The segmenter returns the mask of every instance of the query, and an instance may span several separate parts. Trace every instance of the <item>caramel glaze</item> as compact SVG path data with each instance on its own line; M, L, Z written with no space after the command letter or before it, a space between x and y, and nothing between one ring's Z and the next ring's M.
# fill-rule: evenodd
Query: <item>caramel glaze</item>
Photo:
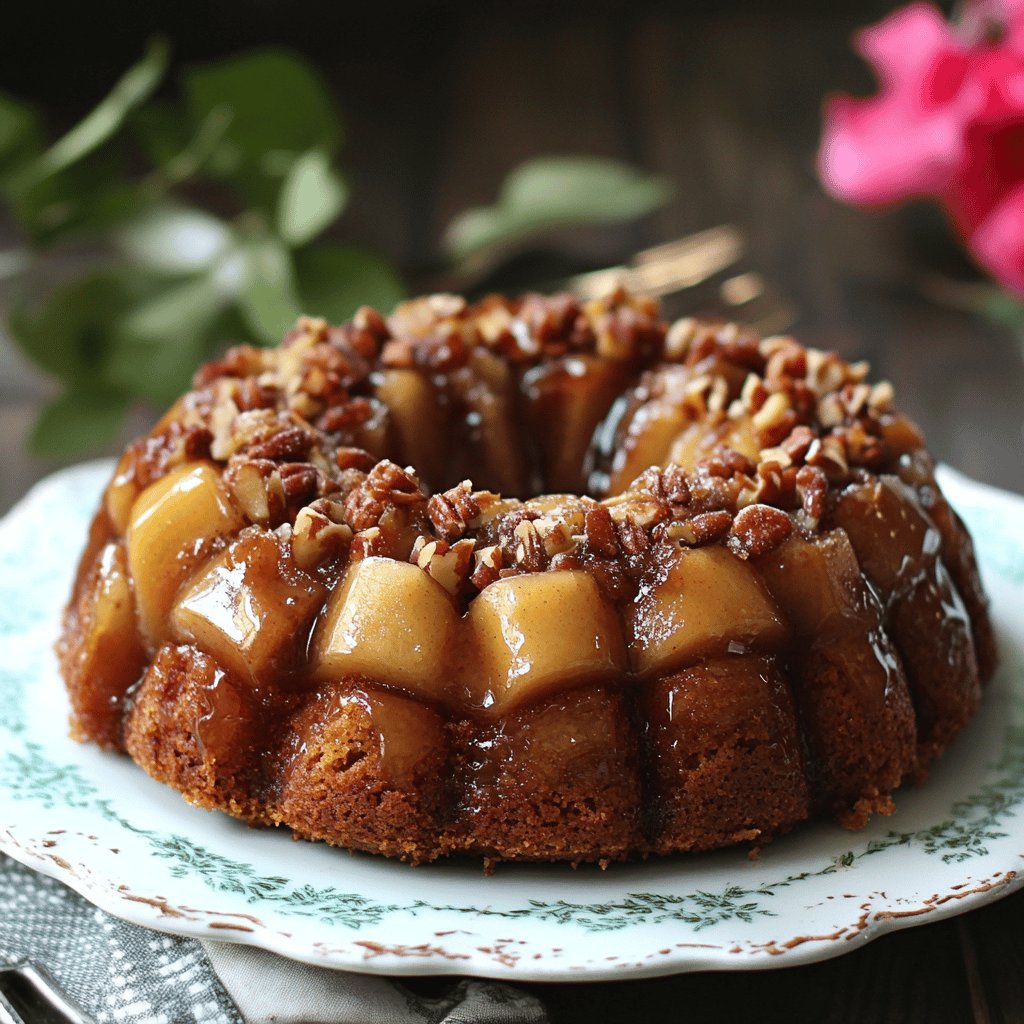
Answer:
M216 557L262 577L261 591L294 595L278 604L274 646L251 672L246 661L223 665L183 630L144 642L135 624L124 537L133 500L174 465L210 458L210 431L181 426L191 416L210 421L210 395L202 390L185 397L123 460L89 535L58 648L73 704L73 735L126 751L152 776L179 789L193 802L263 824L289 824L297 835L420 862L453 852L512 859L617 860L641 853L707 849L743 841L759 845L814 813L830 813L852 828L892 808L890 793L906 779L918 780L969 718L997 656L967 530L935 486L932 464L915 432L896 416L883 420L888 460L869 471L851 468L842 487L831 486L820 524L789 510L793 533L764 552L742 553L783 616L785 637L740 642L722 632L674 670L654 676L627 670L550 689L504 712L412 696L375 677L309 678L309 650L325 600L341 581L348 553L302 570L263 524L179 554L195 572L178 592L181 597ZM506 493L618 489L631 458L662 464L679 425L664 408L665 444L637 425L664 392L644 345L614 360L557 348L542 359L505 360L479 349L453 367L398 360L376 367L347 350L354 367L345 383L363 405L319 426L328 446L360 445L379 457L416 464L432 487L446 487L467 476ZM636 553L610 554L591 543L550 568L584 569L622 617L667 570L678 544L664 536ZM724 402L736 402L749 369L761 370L754 346L732 342L728 360L713 352L688 371L725 380ZM747 427L719 426L686 442L693 465L726 445L744 446ZM478 544L493 543L523 519L512 514L480 529ZM223 363L198 381L200 386L226 372Z

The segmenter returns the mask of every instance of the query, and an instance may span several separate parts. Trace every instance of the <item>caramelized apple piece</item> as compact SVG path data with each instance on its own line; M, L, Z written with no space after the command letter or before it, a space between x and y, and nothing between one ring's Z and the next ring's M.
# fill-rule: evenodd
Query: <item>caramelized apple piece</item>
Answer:
M388 409L397 447L395 460L403 465L410 464L414 466L422 479L433 489L441 489L447 477L444 461L446 449L445 410L438 400L435 387L427 375L419 369L389 368L381 371L376 394Z
M586 355L572 355L539 365L526 373L521 386L527 400L527 415L533 436L539 439L541 471L544 491L577 493L584 488L584 460L596 428L608 411L621 389L628 370L624 364Z
M265 684L289 670L298 655L304 654L310 627L326 593L325 587L297 568L291 560L290 547L281 545L276 536L258 527L245 530L222 554L214 559L189 583L171 613L172 636L183 642L194 642L239 678Z
M626 668L619 618L603 597L592 576L581 570L526 574L490 583L471 604L465 621L470 653L463 667L464 682L471 706L499 713L581 680L594 680L616 675Z
M867 610L868 591L848 537L843 530L834 530L808 539L794 534L768 554L756 560L757 568L772 594L784 609L794 628L799 634L819 636L846 632L855 624L869 621L873 616Z
M69 686L73 708L72 733L76 738L89 738L105 747L120 747L120 724L125 693L138 680L145 662L145 654L139 641L136 626L134 600L128 576L124 546L123 542L106 544L95 563L93 573L82 587L76 605L70 610L69 622L75 622L70 638L61 648L63 667Z
M508 363L487 351L476 348L470 355L468 365L450 373L448 380L448 391L451 402L461 415L461 436L446 452L447 460L445 486L452 485L471 476L476 487L508 495L522 495L530 489L530 478L520 429L516 423L515 379Z
M893 806L889 793L917 766L914 713L901 660L882 624L882 610L877 597L864 579L845 531L837 529L808 539L793 535L770 553L755 560L760 572L804 643L792 648L790 660L791 680L809 753L809 770L816 809L836 815L847 827L862 827L873 813L891 813Z
M973 713L981 691L970 617L939 555L941 535L921 507L912 488L898 478L883 475L870 484L855 484L844 490L834 510L832 519L848 533L864 574L877 587L887 607L886 626L902 656L916 712L918 743L922 766L944 749Z
M453 600L443 586L416 565L380 557L371 557L352 563L343 582L329 600L314 642L317 677L327 679L356 675L399 686L427 699L444 702L451 688L449 659L454 645L459 619Z
M236 533L245 524L242 516L231 504L214 468L206 462L181 466L143 491L133 505L127 537L128 560L135 589L141 632L152 647L159 646L166 634L167 618L177 591L210 551L213 541Z
M694 468L697 462L710 456L723 445L748 457L756 464L759 460L760 447L749 416L734 420L725 420L711 429L706 422L693 422L678 435L671 445L665 463L676 463L688 469Z
M104 495L104 506L117 536L124 536L130 525L132 507L139 494L139 488L135 479L134 464L137 455L129 449L121 458Z
M886 600L913 587L936 557L941 545L941 536L920 507L912 490L897 477L884 475L867 484L856 484L844 489L831 516L835 524L846 531L864 573L882 592Z
M656 378L650 374L646 375L643 383L636 388L630 402L635 408L626 410L618 432L605 493L616 494L622 491L645 470L653 465L665 465L674 442L692 421L683 404L684 388L691 375L683 366L671 366L663 369ZM656 385L658 392L657 397L652 397L650 389Z
M705 656L739 650L772 649L784 641L788 632L777 608L752 568L721 545L679 549L653 585L642 586L635 603L626 611L627 634L634 671L643 676L668 673Z

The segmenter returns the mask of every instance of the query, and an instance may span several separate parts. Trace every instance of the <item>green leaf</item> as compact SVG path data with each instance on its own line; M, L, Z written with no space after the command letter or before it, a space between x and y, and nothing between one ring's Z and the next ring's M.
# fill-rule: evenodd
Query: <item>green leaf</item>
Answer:
M111 389L92 388L88 390L71 389L48 404L42 411L34 426L29 439L29 447L34 454L45 457L64 457L83 454L99 448L115 436L123 420L129 401L125 395Z
M212 277L204 275L173 284L128 311L114 327L111 349L103 369L103 379L119 390L144 398L161 407L168 405L187 387L195 369L212 346L210 330L225 304L225 299Z
M560 227L631 220L649 213L664 204L672 193L665 178L647 174L624 163L593 157L546 157L532 160L521 165L506 178L496 205L469 209L455 217L446 230L444 244L451 257L458 261L481 256L486 252L522 243L546 231Z
M258 340L268 344L276 344L291 327L302 311L297 292L291 256L285 246L277 239L266 237L246 241L228 265L229 273L222 269L219 277L221 281L238 274L237 305L249 329Z
M0 94L0 172L5 172L36 155L40 149L41 131L37 114L32 108L5 94Z
M165 40L156 40L150 43L143 58L126 72L103 101L82 121L49 148L35 164L34 173L39 177L48 177L75 163L100 146L118 131L132 110L148 98L164 76L169 58L169 47Z
M13 309L7 322L12 338L25 355L43 370L72 383L97 380L111 350L115 323L150 291L153 282L141 273L121 274L108 271L91 274L55 290L41 310L34 313L24 308Z
M192 128L176 104L152 100L131 114L129 127L146 157L156 166L161 166L173 159L188 145Z
M106 147L60 172L45 178L35 177L33 164L17 169L8 180L8 191L12 209L27 234L38 244L44 246L75 236L104 230L136 213L143 199L135 182L125 181L122 154L113 147Z
M305 153L294 162L283 183L278 206L278 231L285 242L292 246L301 246L314 238L335 220L347 203L348 191L344 182L333 169L328 155L320 150L312 150Z
M361 305L368 305L388 313L406 296L403 287L393 268L383 257L363 250L330 246L318 246L295 255L295 267L304 312L338 323L350 318Z
M209 164L214 175L239 181L265 205L272 202L282 177L296 155L316 148L330 154L336 150L340 137L338 120L328 88L306 63L285 50L264 49L192 69L183 80L189 114L196 129L221 107L231 115Z
M198 209L162 204L153 207L116 230L113 236L114 241L129 260L160 273L175 274L191 273L210 267L225 254L232 240L231 231L223 221Z

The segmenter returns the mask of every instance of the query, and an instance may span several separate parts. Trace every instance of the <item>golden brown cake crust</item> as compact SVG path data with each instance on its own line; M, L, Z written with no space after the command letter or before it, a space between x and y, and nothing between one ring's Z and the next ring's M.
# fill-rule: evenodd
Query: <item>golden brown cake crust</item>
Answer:
M406 302L389 317L365 308L340 328L304 318L276 350L239 347L197 372L194 389L127 450L103 499L76 577L59 648L76 738L127 751L146 771L196 804L332 844L420 862L455 853L509 860L601 861L766 841L819 813L853 827L893 808L891 793L907 779L919 780L971 717L997 655L967 530L940 493L920 433L894 409L891 386L867 382L867 368L780 338L762 339L733 325L663 321L656 303L620 292L584 306L567 296L490 297L473 306L451 295Z

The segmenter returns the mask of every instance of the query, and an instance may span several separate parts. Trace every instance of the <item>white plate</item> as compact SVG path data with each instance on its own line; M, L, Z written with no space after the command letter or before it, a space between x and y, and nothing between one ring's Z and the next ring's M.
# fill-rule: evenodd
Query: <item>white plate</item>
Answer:
M291 840L287 832L253 830L220 814L193 809L127 760L66 739L66 703L51 647L87 521L111 467L93 464L66 471L42 483L0 525L0 847L18 860L62 880L99 906L121 918L177 934L241 941L319 965L390 974L453 973L540 980L594 979L789 965L838 956L888 931L954 914L1006 894L1024 882L1024 545L1019 537L1024 501L944 472L943 485L976 537L1001 641L1003 668L985 695L983 709L922 787L898 794L898 812L854 834L827 822L807 825L771 845L753 862L740 850L610 867L502 866L488 879L475 863L442 863L418 868Z

